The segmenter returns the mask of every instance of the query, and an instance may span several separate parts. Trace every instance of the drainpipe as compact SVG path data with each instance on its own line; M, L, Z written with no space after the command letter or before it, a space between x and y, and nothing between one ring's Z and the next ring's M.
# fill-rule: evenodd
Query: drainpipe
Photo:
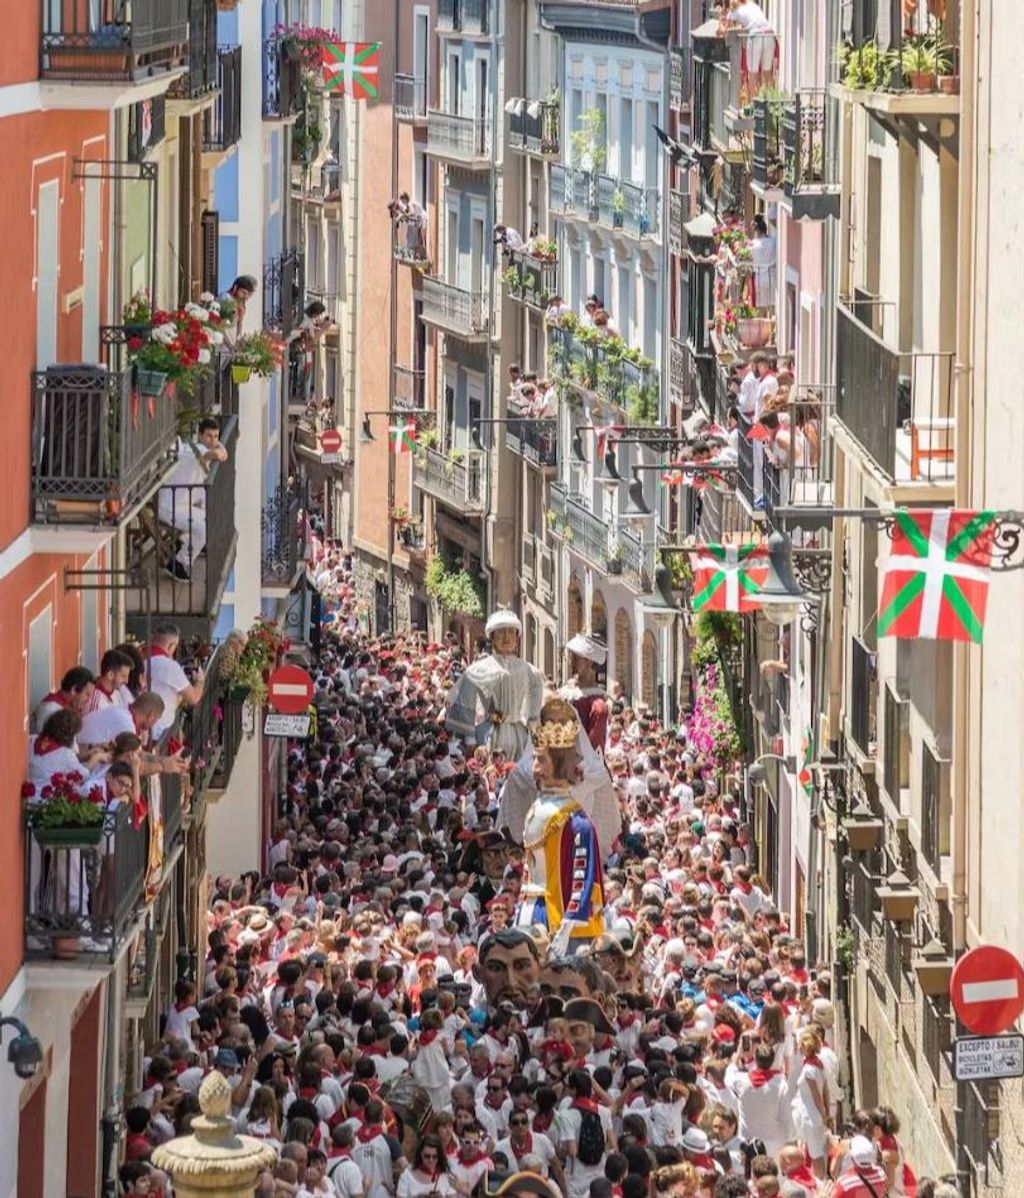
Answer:
M396 630L395 572L394 549L395 526L390 516L395 506L396 470L396 456L389 450L387 457L387 563L388 631L393 634ZM393 220L391 226L392 250L389 263L390 277L389 329L390 335L388 379L388 411L395 409L395 371L397 359L397 337L398 299L397 295L398 269L393 247L396 231ZM391 122L391 181L390 196L394 199L399 193L399 130L394 102L392 97ZM394 64L392 72L392 90L394 93L394 80L401 66L401 0L394 0ZM413 64L413 103L415 107L415 64Z
M975 285L974 253L975 249L974 183L976 150L974 81L977 77L976 56L975 4L969 1L961 6L961 47L960 56L961 104L958 173L958 303L955 370L956 474L956 506L970 507L973 496L971 458L973 399L973 353L972 338ZM968 764L969 721L969 661L966 645L959 643L954 646L952 822L952 918L954 954L959 955L967 946L966 886L969 776Z

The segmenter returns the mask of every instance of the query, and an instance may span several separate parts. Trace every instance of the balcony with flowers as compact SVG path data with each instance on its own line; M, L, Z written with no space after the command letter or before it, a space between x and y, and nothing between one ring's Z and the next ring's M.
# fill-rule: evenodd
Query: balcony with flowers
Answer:
M543 311L558 290L558 263L557 242L536 236L521 250L509 249L505 251L504 257L506 264L501 276L506 296L538 311Z
M621 336L604 328L583 324L573 313L567 312L548 322L551 371L580 400L605 402L619 408L632 424L654 424L659 418L659 375L653 361L636 348L630 347Z
M714 228L714 308L711 320L711 340L720 365L729 366L744 359L753 351L773 348L775 337L774 317L776 268L772 247L763 239L751 238L740 224L727 223Z

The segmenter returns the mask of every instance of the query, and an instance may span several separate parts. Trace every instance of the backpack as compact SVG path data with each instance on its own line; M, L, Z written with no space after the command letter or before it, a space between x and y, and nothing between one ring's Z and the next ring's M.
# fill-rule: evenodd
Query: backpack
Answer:
M581 1123L577 1145L577 1158L584 1166L596 1166L600 1164L605 1154L606 1145L604 1128L598 1113L578 1107L581 1118Z

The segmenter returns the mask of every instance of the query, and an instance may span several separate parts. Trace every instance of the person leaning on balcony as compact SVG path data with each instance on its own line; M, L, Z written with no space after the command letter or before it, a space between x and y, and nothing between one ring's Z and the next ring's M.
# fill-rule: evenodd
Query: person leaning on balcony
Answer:
M519 232L513 227L498 223L494 227L494 245L501 245L503 253L523 250L525 246L524 240Z
M70 710L83 717L88 711L95 681L92 671L82 666L76 666L66 672L61 680L60 689L45 696L38 705L33 713L31 724L32 731L39 733L50 716L59 710Z
M181 535L176 553L164 563L165 569L178 581L190 581L194 562L205 547L207 538L206 493L205 482L214 463L227 461L228 452L219 439L220 424L217 418L206 416L199 421L196 439L187 441L179 437L177 447L177 461L168 478L167 483L158 493L158 509L161 522L172 526Z
M29 800L38 799L42 787L48 785L53 777L58 774L79 773L84 777L107 756L101 747L96 747L82 758L76 748L76 739L80 734L82 723L81 716L69 709L58 709L49 716L40 733L30 739L27 781L34 789L34 794L29 795Z
M775 361L771 354L764 351L757 351L752 356L751 360L756 378L754 413L755 419L760 418L769 397L778 391L778 381L775 370Z
M235 304L235 328L224 338L228 344L232 343L235 337L242 334L247 302L255 294L258 285L255 277L248 275L241 275L236 278L226 293L227 297Z
M559 325L564 317L572 312L571 308L560 294L555 294L551 298L545 311L545 320L548 324Z
M100 746L110 750L122 733L134 733L142 743L155 743L156 737L148 735L165 713L164 698L152 691L142 693L128 708L110 707L88 714L83 722L79 734L79 744L87 747ZM147 772L167 772L171 771L148 770Z
M154 741L159 739L174 721L179 705L193 706L199 702L203 693L205 678L201 669L197 669L192 682L175 658L180 641L180 629L172 622L161 622L154 627L149 652L150 678L151 693L159 695L164 701L164 712L152 727Z
M100 670L95 680L95 686L88 705L88 713L111 706L118 707L125 706L121 691L128 681L134 663L131 657L116 649L105 651L100 663Z
M775 80L776 40L774 30L761 5L754 0L731 0L728 22L731 27L739 30L746 37L743 52L744 58L741 68L747 87L747 101L752 100L758 96L763 87L772 86Z

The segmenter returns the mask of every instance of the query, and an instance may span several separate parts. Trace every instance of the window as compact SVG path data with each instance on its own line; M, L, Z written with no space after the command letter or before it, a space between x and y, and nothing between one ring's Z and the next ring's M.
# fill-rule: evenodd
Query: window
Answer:
M429 93L428 76L429 71L430 17L429 9L416 8L414 16L413 54L413 72L415 80L422 81L416 96L416 104L419 109L422 95L422 104L425 108L426 98Z
M655 280L645 276L643 280L643 300L644 304L643 321L643 345L645 355L657 361L658 357L658 310L657 289Z
M91 177L96 167L89 163L84 183L83 259L82 360L88 362L99 361L100 289L100 257L102 248L101 197L102 180Z
M38 192L36 219L36 305L36 366L43 370L57 361L58 250L59 232L59 182L53 181L41 185Z
M618 175L621 180L632 180L633 170L633 134L634 124L632 99L628 97L621 97L620 102L618 141Z
M99 640L100 634L98 605L99 591L90 587L81 591L81 638L82 650L81 663L96 673L99 666ZM91 558L86 565L86 571L97 569L96 558Z
M52 688L52 609L48 606L42 613L32 620L29 627L28 661L29 710L33 711Z
M618 281L616 302L617 308L613 316L622 336L628 343L632 342L631 330L632 318L632 307L633 269L631 265L627 266L620 265L618 269Z
M602 157L602 152L607 163L608 127L608 96L604 93L598 93L595 97L595 108L601 117L600 127L596 132L596 147L598 160Z
M444 391L443 434L443 447L445 453L449 453L453 446L453 440L455 421L455 388L453 383L446 381Z
M598 296L602 303L606 305L610 303L609 288L609 281L606 277L606 264L603 258L596 257L592 258L593 279L593 293Z
M656 130L662 123L659 113L659 104L654 101L647 101L645 126L646 132L645 161L645 182L648 187L659 188L662 166L662 154Z

